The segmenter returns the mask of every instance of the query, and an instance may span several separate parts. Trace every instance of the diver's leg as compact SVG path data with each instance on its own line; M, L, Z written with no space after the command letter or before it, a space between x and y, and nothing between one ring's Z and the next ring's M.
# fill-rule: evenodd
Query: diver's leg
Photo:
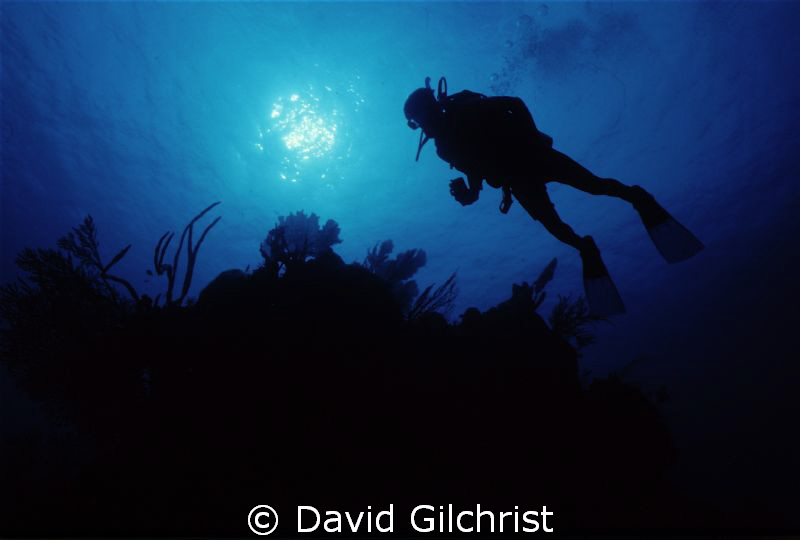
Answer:
M670 215L655 199L651 194L639 186L628 186L614 179L598 177L564 154L552 149L544 163L544 171L548 178L561 183L566 184L591 194L614 196L622 199L632 204L638 213L653 243L664 259L671 263L682 261L691 257L703 249L703 244L687 229Z
M539 221L557 239L579 250L583 264L583 278L585 294L589 304L591 313L598 316L609 316L624 313L625 309L621 298L602 260L599 250L591 236L581 237L567 224L562 221L549 197L543 184L539 185L531 184L527 186L521 186L511 191L523 207L534 219Z
M639 186L628 186L613 178L603 178L599 177L566 155L556 150L551 150L545 161L545 167L548 180L559 182L591 194L618 197L632 204L637 204L648 193Z
M580 236L567 224L561 220L543 185L540 185L535 190L512 188L512 193L533 219L538 221L557 239L579 250L585 245L585 239Z

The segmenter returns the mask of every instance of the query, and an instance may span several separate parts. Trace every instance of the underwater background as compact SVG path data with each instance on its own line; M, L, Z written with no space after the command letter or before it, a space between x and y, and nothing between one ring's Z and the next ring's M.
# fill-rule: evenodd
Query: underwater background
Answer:
M191 217L216 200L222 219L206 239L196 267L192 296L223 270L259 265L259 244L281 216L300 209L340 223L343 242L335 247L345 261L361 261L374 244L390 237L398 250L423 248L429 262L416 275L420 284L441 283L456 270L460 292L453 318L472 305L484 310L508 297L512 282L532 281L553 256L559 261L546 303L581 292L580 257L545 232L517 203L506 216L499 213L500 191L485 188L478 203L464 209L449 197L447 182L456 176L428 145L414 163L418 133L407 128L401 109L406 97L428 77L446 76L451 94L463 89L524 98L540 130L554 137L554 146L599 175L642 185L705 243L706 249L688 262L667 266L652 246L635 212L625 203L550 183L548 189L559 213L578 233L594 235L629 312L595 328L597 342L583 351L581 367L594 373L616 371L646 387L666 386L670 399L662 406L681 455L673 476L700 496L722 502L751 500L789 517L800 472L796 419L798 288L800 65L800 4L788 3L23 3L0 4L2 43L2 231L2 284L16 279L15 255L24 247L47 247L91 213L107 258L129 243L134 245L115 271L154 297L164 284L147 273L157 239L167 230L180 230ZM0 377L3 434L38 428L36 411L4 372Z

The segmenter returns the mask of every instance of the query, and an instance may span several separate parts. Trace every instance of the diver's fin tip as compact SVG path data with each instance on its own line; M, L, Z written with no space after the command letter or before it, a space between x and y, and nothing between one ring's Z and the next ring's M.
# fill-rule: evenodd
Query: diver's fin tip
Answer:
M584 280L584 288L589 306L590 314L597 317L609 317L624 314L626 310L622 299L610 276L606 275L605 276L586 278Z
M668 212L647 192L640 188L634 205L655 247L666 261L671 264L683 261L690 258L705 248L701 241L684 226L680 223Z
M647 228L647 232L656 248L662 256L668 263L672 264L684 261L692 257L704 249L703 243L683 225L670 216L668 219L656 225Z
M625 313L625 308L621 297L603 262L594 240L590 237L585 237L586 246L580 251L583 264L583 280L585 293L589 306L590 314L599 317L608 317Z

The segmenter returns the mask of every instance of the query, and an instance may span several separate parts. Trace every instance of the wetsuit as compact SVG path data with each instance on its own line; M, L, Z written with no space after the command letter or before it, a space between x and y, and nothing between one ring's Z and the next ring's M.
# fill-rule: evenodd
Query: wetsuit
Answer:
M582 238L560 219L546 191L546 183L552 181L563 183L592 194L615 196L632 203L637 194L634 189L614 179L598 177L564 154L552 148L552 138L538 130L529 111L521 99L514 97L489 97L467 91L446 98L444 127L435 139L438 155L453 167L467 175L472 189L483 180L493 187L506 187L533 218L541 222L549 232L562 241L580 249Z

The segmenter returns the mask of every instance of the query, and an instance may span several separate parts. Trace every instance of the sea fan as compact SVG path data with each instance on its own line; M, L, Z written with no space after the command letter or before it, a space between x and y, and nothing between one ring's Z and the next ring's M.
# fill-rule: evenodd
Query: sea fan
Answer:
M260 252L267 263L276 263L280 266L287 267L304 262L310 258L314 258L330 250L333 245L342 242L339 237L340 229L337 223L333 220L328 220L323 227L319 227L319 217L313 213L307 216L302 210L285 217L280 215L278 224L268 232L266 239L261 243Z

